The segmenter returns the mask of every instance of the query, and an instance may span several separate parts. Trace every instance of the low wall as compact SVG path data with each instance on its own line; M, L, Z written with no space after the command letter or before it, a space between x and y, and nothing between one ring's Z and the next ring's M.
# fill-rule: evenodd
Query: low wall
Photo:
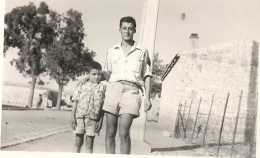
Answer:
M29 95L30 91L30 87L26 85L8 85L4 84L3 86L2 93L2 104L6 105L10 105L24 107L28 104ZM43 88L36 87L34 90L34 92L33 103L32 108L36 108L38 100L39 100L39 94L42 94L42 102L40 107L37 108L44 108L48 105L46 104L53 104L48 106L52 107L50 106L56 106L57 92ZM48 103L48 97L50 101L50 93L54 93L53 101ZM49 94L49 98L48 96Z
M226 101L227 95L230 92L225 118L223 132L223 141L229 142L233 135L236 117L241 90L243 92L240 115L238 120L237 141L246 142L250 141L252 135L255 129L255 125L257 104L256 100L257 92L257 85L258 53L258 43L248 40L237 40L200 49L185 51L179 54L180 58L176 64L163 82L162 91L159 120L159 125L164 129L176 134L176 125L180 125L181 122L177 121L178 108L181 112L182 120L185 129L187 123L187 134L191 134L193 131L200 98L202 98L197 121L198 121L194 131L195 135L199 139L201 139L205 128L213 93L214 97L210 119L206 137L213 141L218 139L222 118ZM184 131L181 127L178 131ZM179 106L181 103L182 107Z
M2 104L8 105L12 105L17 106L24 107L28 104L28 100L29 96L30 88L25 86L6 85L5 85L3 85L2 94ZM47 90L35 88L34 93L33 104L32 108L36 107L37 103L37 102L39 99L39 94L40 94L44 95L42 97L43 100L41 105L46 105L47 101Z

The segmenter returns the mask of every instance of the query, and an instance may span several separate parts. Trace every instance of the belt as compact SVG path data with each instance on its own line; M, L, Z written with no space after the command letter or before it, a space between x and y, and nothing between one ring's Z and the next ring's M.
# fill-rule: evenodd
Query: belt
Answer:
M136 83L131 82L122 80L119 80L121 81L117 81L124 85L128 85L132 87L141 88L141 86L136 84Z

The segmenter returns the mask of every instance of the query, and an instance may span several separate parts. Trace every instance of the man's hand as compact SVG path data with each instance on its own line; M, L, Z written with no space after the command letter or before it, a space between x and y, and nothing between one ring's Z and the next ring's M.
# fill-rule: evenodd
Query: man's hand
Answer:
M101 130L102 126L103 119L101 119L97 122L95 131L98 132Z
M71 119L71 127L74 131L77 125L76 120L73 116Z
M145 97L144 102L144 112L147 112L151 109L152 105L149 97Z

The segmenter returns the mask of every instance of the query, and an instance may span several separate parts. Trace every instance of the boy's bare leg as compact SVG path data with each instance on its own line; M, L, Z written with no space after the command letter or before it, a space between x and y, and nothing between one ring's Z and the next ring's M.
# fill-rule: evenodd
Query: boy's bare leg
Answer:
M86 136L85 147L86 145L86 152L89 153L93 153L93 149L94 139L96 137L92 136Z
M106 120L107 124L106 131L105 141L106 147L106 152L109 154L115 154L115 138L117 130L118 118L118 116L110 113L106 113Z
M73 152L79 153L83 144L84 140L84 134L76 134L76 136L75 143L73 148Z
M119 127L120 143L120 153L123 154L130 154L131 150L131 145L130 130L131 124L132 126L133 116L130 114L121 114L119 118Z

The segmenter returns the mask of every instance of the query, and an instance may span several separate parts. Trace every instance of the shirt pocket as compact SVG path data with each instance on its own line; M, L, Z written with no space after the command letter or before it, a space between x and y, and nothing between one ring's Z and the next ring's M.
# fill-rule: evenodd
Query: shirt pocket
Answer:
M143 66L143 60L139 60L137 63L136 68L136 72L141 73Z
M113 65L117 65L119 62L121 58L120 56L116 55L112 55L111 58L111 62Z
M136 60L138 61L133 61L130 63L129 64L130 69L134 72L137 73L141 73L142 68L143 64L143 60Z

